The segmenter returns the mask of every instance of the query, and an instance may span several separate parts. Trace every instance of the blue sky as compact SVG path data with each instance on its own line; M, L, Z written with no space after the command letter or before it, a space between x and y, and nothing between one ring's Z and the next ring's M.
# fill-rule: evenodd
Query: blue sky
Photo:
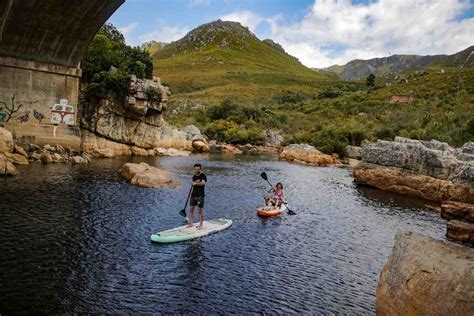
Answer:
M196 26L218 19L237 21L248 27L261 39L270 38L280 43L288 52L297 57L307 66L316 67L326 67L333 64L342 64L356 58L363 59L386 56L392 54L426 54L453 53L468 47L474 43L474 0L382 0L378 1L354 0L200 0L127 0L114 14L109 20L123 32L129 45L138 45L146 41L153 40L168 42L179 39Z

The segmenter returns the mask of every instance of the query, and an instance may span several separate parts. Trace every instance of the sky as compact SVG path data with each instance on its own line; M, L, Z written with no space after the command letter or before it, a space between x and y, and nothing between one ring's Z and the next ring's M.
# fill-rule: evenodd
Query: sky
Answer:
M398 54L417 54L421 55L452 54L474 45L474 0L278 0L127 0L108 20L124 33L127 43L134 46L152 40L167 42L178 40L191 30L199 25L219 19L239 22L247 27L261 39L271 38L282 45L287 52L296 57L308 67L322 68L337 64L344 64L354 59L367 59Z

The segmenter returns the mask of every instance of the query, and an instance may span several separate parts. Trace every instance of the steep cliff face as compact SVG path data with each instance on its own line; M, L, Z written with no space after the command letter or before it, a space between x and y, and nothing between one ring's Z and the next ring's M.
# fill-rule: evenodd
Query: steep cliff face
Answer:
M168 88L162 85L157 77L152 80L142 80L132 76L127 97L123 100L112 95L105 97L96 97L92 96L84 97L82 108L81 127L85 128L101 137L120 143L139 147L149 149L157 147L161 138L163 122L163 112L165 111L170 93Z

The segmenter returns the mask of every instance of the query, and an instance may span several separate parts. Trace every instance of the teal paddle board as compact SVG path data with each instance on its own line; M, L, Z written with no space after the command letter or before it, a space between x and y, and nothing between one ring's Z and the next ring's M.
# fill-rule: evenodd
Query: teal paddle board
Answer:
M164 243L171 243L194 239L202 237L225 229L232 225L232 220L222 218L218 219L208 220L204 221L202 229L197 229L199 222L193 225L193 227L182 226L175 228L156 233L151 235L151 239L153 242Z

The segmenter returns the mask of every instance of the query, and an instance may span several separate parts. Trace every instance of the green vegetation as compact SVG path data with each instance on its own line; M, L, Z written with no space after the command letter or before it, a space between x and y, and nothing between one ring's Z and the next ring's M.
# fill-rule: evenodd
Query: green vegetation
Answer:
M327 153L335 152L343 155L346 144L359 145L362 140L391 139L397 135L419 139L436 139L457 146L474 139L474 69L469 67L460 72L456 66L469 55L465 52L446 57L422 69L416 68L401 74L408 82L395 77L377 77L372 75L364 80L354 81L343 81L330 74L315 72L305 67L281 50L252 36L247 30L231 25L226 26L237 28L231 35L212 23L191 31L193 40L186 38L160 48L154 55L155 71L172 90L174 103L166 116L167 120L176 125L195 124L211 138L231 143L263 143L262 132L268 129L279 130L287 143L308 143ZM411 95L415 97L414 103L388 103L390 95ZM180 100L185 100L192 104L204 104L200 107L180 109ZM223 48L222 41L228 43Z
M269 129L281 131L286 143L306 142L325 152L343 154L346 144L359 145L362 140L391 139L398 135L413 138L429 140L433 138L457 146L474 139L474 69L471 62L463 62L466 52L456 55L454 63L448 56L422 68L411 69L402 73L403 81L396 77L372 77L356 81L344 81L331 74L313 71L305 67L274 44L260 41L244 27L228 22L215 22L194 30L183 39L154 50L154 71L173 90L172 103L166 117L170 123L180 126L195 124L211 138L231 143L264 143L263 132ZM119 94L124 91L131 74L147 78L151 77L151 63L148 51L143 50L159 45L153 42L149 48L132 48L124 44L123 36L112 25L105 25L94 39L82 63L84 73L83 82L93 94L101 94L111 88ZM412 95L416 100L411 103L388 103L390 95ZM466 67L459 71L460 60ZM186 108L180 104L185 100L189 103ZM111 65L117 69L110 72Z
M81 83L86 86L88 94L103 96L108 91L113 91L119 96L125 96L128 90L129 77L133 74L140 78L151 78L153 70L153 62L149 53L144 49L137 47L131 47L125 44L124 36L112 24L105 24L93 39L84 56L81 65L83 72Z
M307 94L311 94L331 86L334 81L339 81L334 76L327 74L320 74L304 66L293 57L265 42L261 41L245 28L234 22L228 22L216 21L200 27L192 31L182 39L162 47L153 55L155 75L159 76L165 84L171 88L172 97L176 102L186 99L203 102L205 104L218 104L227 98L243 103L269 99L285 90Z

